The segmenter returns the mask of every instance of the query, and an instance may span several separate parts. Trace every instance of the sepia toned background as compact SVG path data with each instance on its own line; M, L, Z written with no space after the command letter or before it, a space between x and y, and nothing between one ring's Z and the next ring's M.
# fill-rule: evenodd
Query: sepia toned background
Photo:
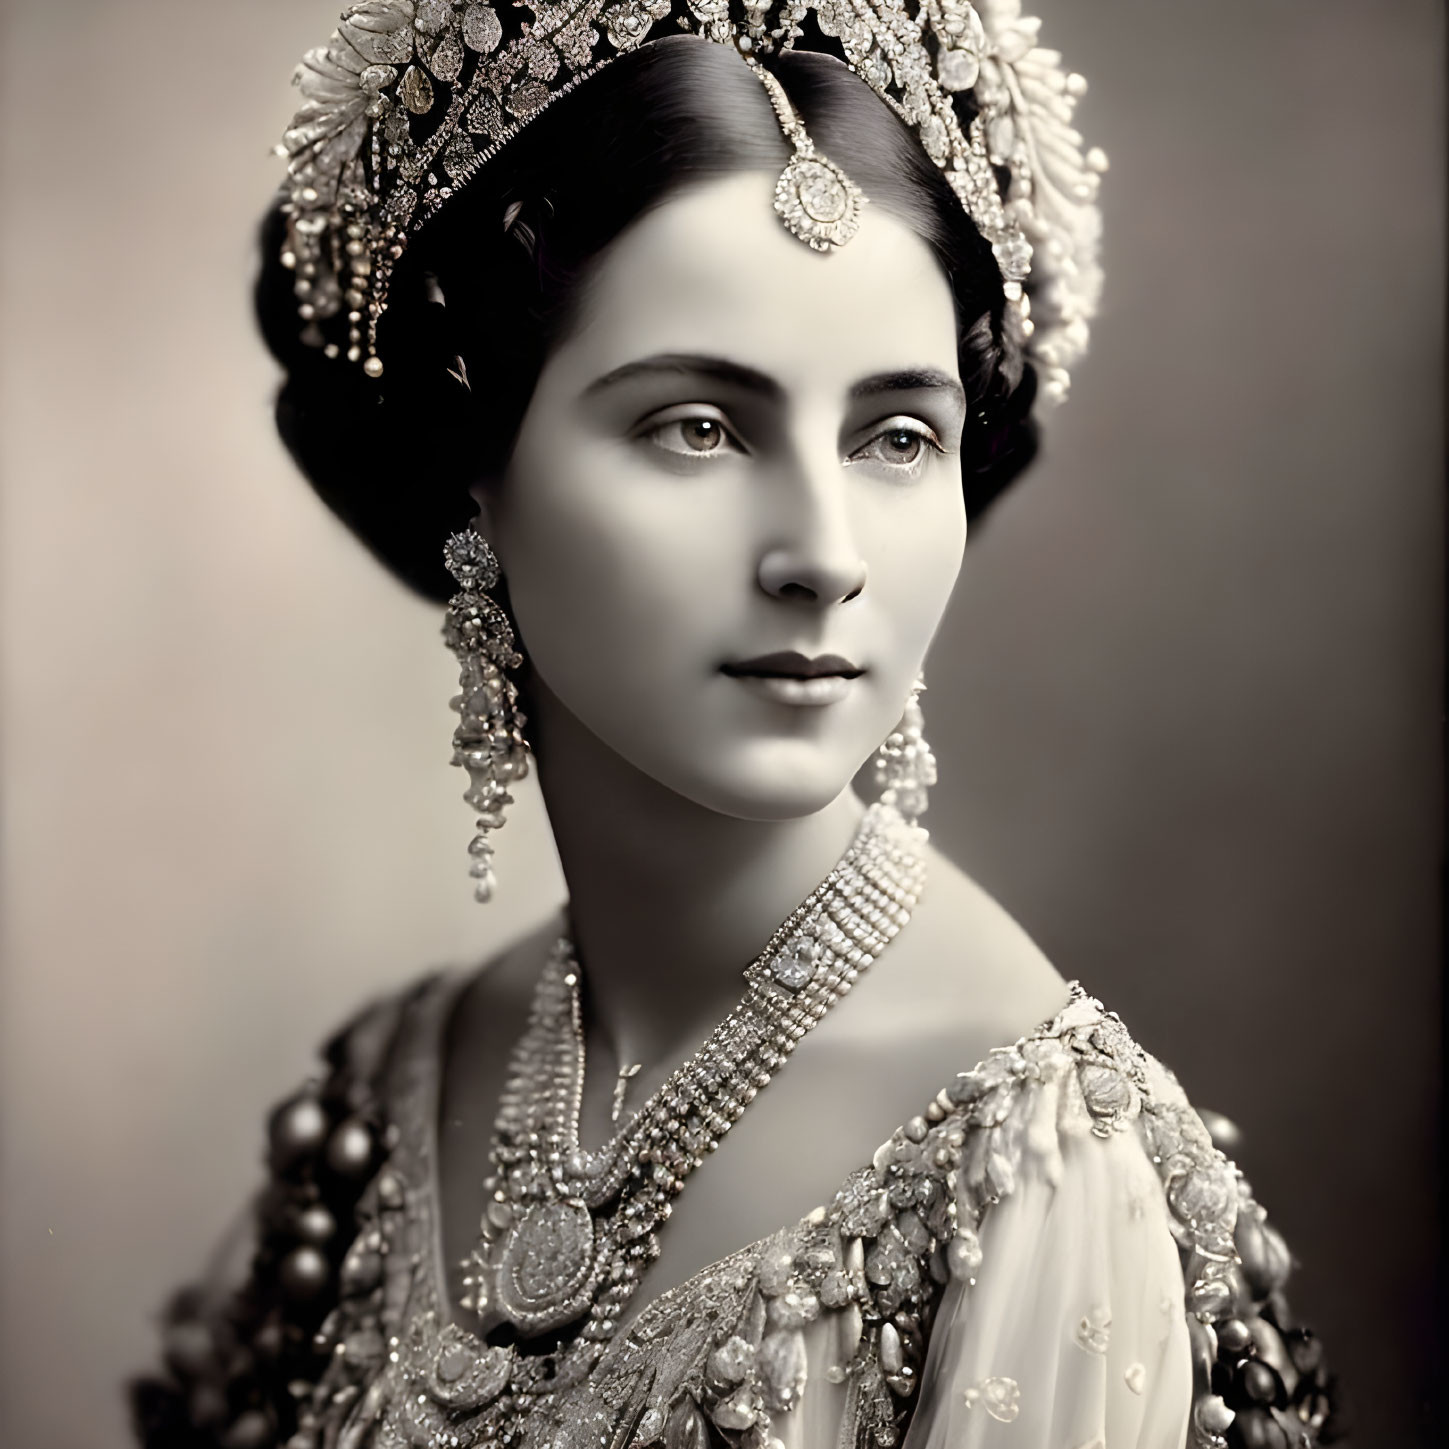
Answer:
M1426 1443L1434 1225L1441 678L1443 113L1441 8L1429 0L1222 0L1208 7L1149 0L1042 1L1047 34L1093 82L1080 121L1113 158L1105 195L1109 288L1093 351L1035 469L981 529L931 667L927 720L943 773L929 819L935 835L1208 1106L1244 1128L1241 1163L1300 1257L1296 1305L1323 1332L1369 1446ZM537 796L529 792L500 842L502 898L484 913L467 899L460 776L447 768L451 676L435 613L385 580L297 480L268 421L274 378L247 315L254 228L280 172L268 149L291 115L290 67L333 23L339 0L49 0L0 10L0 225L4 875L0 1043L0 1445L116 1449L127 1442L119 1379L153 1359L155 1311L172 1285L196 1271L259 1176L264 1110L311 1069L315 1044L365 997L435 964L474 960L550 906L561 890Z

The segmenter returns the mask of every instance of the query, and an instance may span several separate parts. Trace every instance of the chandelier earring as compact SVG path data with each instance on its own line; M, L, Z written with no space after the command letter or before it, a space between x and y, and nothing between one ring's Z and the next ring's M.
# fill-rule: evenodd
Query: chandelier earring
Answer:
M900 721L878 750L874 762L875 783L881 788L880 802L896 809L911 824L928 809L928 789L937 783L937 762L923 732L923 715L919 700L926 687L923 677L919 676L912 688Z
M454 733L452 763L467 770L470 784L464 799L476 813L476 833L468 846L476 901L490 901L496 884L490 835L504 825L506 808L514 803L508 785L528 774L528 745L523 732L525 721L515 684L505 671L516 670L523 662L512 625L501 605L487 593L502 577L498 561L488 542L472 528L449 536L444 552L446 567L461 588L448 603L443 632L445 641L459 659L460 691L450 703L460 718Z

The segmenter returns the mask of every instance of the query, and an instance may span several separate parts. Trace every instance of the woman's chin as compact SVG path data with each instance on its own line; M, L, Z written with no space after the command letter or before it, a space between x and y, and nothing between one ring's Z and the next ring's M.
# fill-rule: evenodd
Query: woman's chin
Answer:
M672 787L696 803L715 812L738 819L764 822L797 819L816 814L834 803L850 787L857 771L853 761L816 760L777 765L769 769L751 768L728 769L728 761L717 761L707 776L676 783Z

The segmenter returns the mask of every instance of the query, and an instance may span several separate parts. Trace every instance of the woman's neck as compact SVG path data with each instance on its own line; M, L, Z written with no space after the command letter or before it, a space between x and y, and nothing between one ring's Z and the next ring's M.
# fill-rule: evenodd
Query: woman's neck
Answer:
M647 1079L699 1042L742 997L742 970L756 957L777 927L830 871L849 846L866 808L849 788L820 812L794 820L756 821L734 818L686 799L635 768L594 736L555 698L537 700L533 729L540 756L539 780L568 889L572 937L587 985L591 1019L620 1062L643 1062Z

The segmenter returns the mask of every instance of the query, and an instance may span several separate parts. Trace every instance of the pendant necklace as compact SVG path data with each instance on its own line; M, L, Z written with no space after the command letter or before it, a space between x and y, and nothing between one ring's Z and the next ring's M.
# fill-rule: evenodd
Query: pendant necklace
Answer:
M525 1339L581 1324L557 1349L548 1353L556 1384L584 1376L603 1353L646 1268L659 1254L658 1232L689 1175L713 1150L806 1034L849 989L909 919L924 884L926 831L887 804L870 805L848 850L833 870L773 934L760 956L746 969L744 997L694 1054L598 1150L586 1151L578 1140L585 1058L578 963L569 936L560 937L540 975L526 1029L514 1049L490 1145L490 1168L479 1241L464 1263L465 1308L499 1316ZM613 1100L617 1123L628 1083L639 1067L621 1069Z

